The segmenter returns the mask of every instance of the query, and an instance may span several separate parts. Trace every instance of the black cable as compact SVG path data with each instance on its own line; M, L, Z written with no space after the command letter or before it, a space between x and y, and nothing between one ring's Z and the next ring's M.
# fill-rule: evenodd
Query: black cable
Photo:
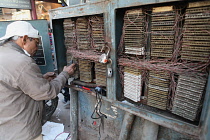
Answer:
M100 111L102 110L100 110L102 105L102 90L99 91L95 90L96 92L96 99L97 103L91 116L92 119L100 119L99 132L99 140L100 140L101 136L101 132L100 134L101 128L100 130L101 126L103 126L104 120L103 119L108 117ZM96 113L98 116L99 117L94 117L92 116Z
M101 119L99 118L103 117L107 118L107 116L100 111L102 104L102 94L101 96L102 92L102 90L100 95L96 90L96 97L97 105L95 107L93 112L91 116L92 119ZM94 113L95 113L100 117L93 117Z

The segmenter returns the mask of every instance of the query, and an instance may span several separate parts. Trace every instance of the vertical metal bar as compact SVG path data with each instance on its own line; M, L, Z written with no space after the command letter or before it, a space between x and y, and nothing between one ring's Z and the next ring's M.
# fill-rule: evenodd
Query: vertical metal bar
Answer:
M31 14L32 20L36 20L37 18L36 10L35 5L35 0L31 0Z
M74 90L70 88L70 124L71 136L71 140L77 140L78 138L78 91Z
M144 120L143 127L143 131L142 135L141 140L157 140L158 133L159 127L160 126L150 121L146 120Z
M115 11L112 9L114 8L112 4L113 3L109 3L107 7L109 12L104 13L104 26L106 37L106 41L111 49L110 56L112 60L112 63L110 63L106 66L113 69L113 76L111 78L107 78L107 92L108 90L107 98L112 100L116 100L116 94L114 93L118 93L115 91L117 86L118 81L116 81L117 70L117 64L115 60L116 60L116 51L114 43L115 43L115 25ZM109 24L112 23L114 24Z
M118 139L119 140L127 140L132 126L134 118L134 115L128 112L126 112L124 117L123 122L121 129L120 135Z

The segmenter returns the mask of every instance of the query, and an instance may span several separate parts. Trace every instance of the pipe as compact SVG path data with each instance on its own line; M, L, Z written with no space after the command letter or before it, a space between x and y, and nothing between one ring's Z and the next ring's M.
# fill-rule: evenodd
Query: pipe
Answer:
M143 125L143 131L142 135L141 140L157 140L158 133L159 127L160 126L150 121L146 120L144 120Z
M36 20L37 18L36 9L35 4L35 0L31 0L31 14L32 20Z
M126 112L124 116L123 123L121 129L120 135L118 139L119 140L127 140L132 126L134 118L134 115L128 112Z
M78 91L75 90L70 88L70 124L71 136L71 140L77 140L78 138Z

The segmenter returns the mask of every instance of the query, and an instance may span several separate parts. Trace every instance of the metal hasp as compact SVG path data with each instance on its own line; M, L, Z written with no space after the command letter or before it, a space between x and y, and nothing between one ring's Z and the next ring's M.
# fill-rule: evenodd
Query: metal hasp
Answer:
M210 121L210 110L209 106L210 100L210 78L208 77L208 82L206 87L202 110L199 120L194 121L195 117L191 119L179 115L175 110L171 113L172 108L168 108L167 102L168 98L167 93L168 93L171 75L163 76L156 75L156 70L151 70L147 73L141 72L141 79L137 75L139 82L135 86L141 85L145 87L139 90L145 89L149 91L148 95L142 94L143 92L136 90L130 94L134 89L129 88L133 83L131 76L136 76L135 67L125 71L130 73L124 75L126 79L121 79L119 67L119 46L121 45L124 25L124 21L129 23L132 18L138 17L138 12L133 12L132 9L142 9L143 13L145 9L149 11L146 15L141 15L141 20L147 19L144 24L152 23L147 26L148 31L140 36L146 35L141 41L146 38L145 43L149 44L146 49L142 44L142 50L134 55L146 55L145 59L152 59L157 57L168 58L172 56L171 51L173 48L172 44L164 44L164 41L174 41L174 34L178 33L174 31L172 35L163 33L159 35L154 33L162 29L168 31L175 27L168 22L165 26L164 20L172 19L175 24L174 12L165 11L169 17L161 16L160 12L154 12L152 7L170 6L172 11L174 5L188 5L190 1L174 0L101 0L90 0L79 2L73 1L71 6L50 10L50 23L53 30L54 37L57 50L56 54L58 59L58 67L62 68L68 60L66 60L66 56L63 31L63 20L67 20L77 21L77 19L84 18L88 19L92 16L100 15L104 21L105 42L111 46L110 57L112 62L105 65L108 68L112 68L112 77L106 78L106 96L102 96L101 107L101 112L107 116L104 120L103 130L101 129L100 120L92 120L91 115L95 109L96 101L96 94L92 91L79 90L71 95L71 123L71 128L73 139L89 139L96 140L100 137L102 139L116 139L123 140L127 139L131 140L140 139L153 139L162 140L169 139L173 140L180 139L187 139L196 140L200 138L208 140L210 133L209 125ZM133 51L136 47L131 46L139 42L128 37L132 32L132 37L139 39L139 34L133 29L134 25L126 29L126 45L125 49L127 55L133 55ZM162 46L169 49L167 56L163 54L159 55L158 51L162 51ZM164 95L161 96L155 95L157 88L162 89ZM125 87L121 86L121 82L125 82L130 83ZM144 104L143 96L147 100L149 98L149 104ZM150 56L146 53L141 53L145 50L153 53ZM144 25L138 23L138 29L141 30ZM148 83L141 82L142 78L148 80ZM181 107L183 112L187 109L190 111L187 107ZM129 14L127 19L125 20L126 11ZM140 61L138 58L135 64L131 62L132 66ZM183 98L176 98L177 102ZM155 60L151 67L156 65ZM126 97L123 94L126 88ZM148 75L148 79L142 76ZM135 98L130 98L130 96L136 96ZM138 37L134 36L136 32ZM189 101L191 98L185 98ZM163 38L167 35L167 39ZM187 35L184 39L188 39ZM159 18L159 21L154 21Z

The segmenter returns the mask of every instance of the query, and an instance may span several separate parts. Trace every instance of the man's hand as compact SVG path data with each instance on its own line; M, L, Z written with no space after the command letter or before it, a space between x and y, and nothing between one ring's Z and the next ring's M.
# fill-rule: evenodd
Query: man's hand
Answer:
M72 64L69 66L64 66L63 71L69 72L68 73L69 75L73 75L75 70L76 70L76 64Z
M48 80L49 81L54 80L52 79L56 78L56 76L55 72L47 72L47 73L43 75L43 78Z

